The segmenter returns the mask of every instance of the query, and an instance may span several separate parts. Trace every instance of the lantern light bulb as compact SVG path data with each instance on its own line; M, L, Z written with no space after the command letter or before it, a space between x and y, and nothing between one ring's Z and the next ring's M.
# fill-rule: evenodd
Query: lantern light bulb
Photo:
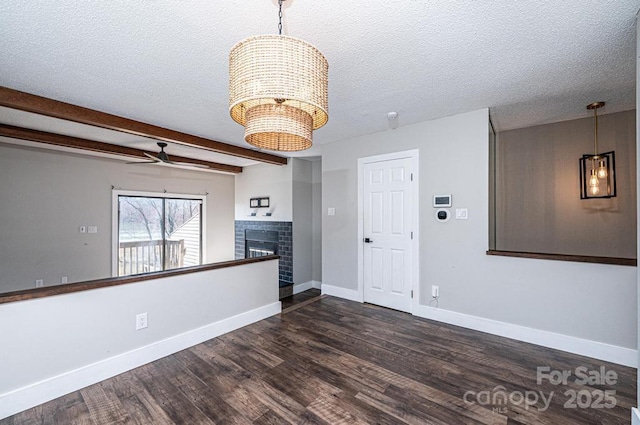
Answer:
M600 178L606 178L607 176L608 175L606 166L604 161L599 161L599 165L597 171L597 177Z

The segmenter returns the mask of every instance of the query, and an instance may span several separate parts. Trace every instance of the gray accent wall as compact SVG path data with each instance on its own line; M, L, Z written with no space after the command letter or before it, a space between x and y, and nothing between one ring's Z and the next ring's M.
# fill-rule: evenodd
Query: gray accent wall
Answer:
M358 253L357 158L418 148L420 152L419 210L420 260L419 303L424 306L428 304L431 285L440 285L439 309L633 349L637 348L637 310L636 267L487 256L488 242L488 109L471 112L323 145L322 176L322 284L354 292L358 290ZM468 220L449 220L446 224L434 220L433 195L451 193L453 197L453 208L468 208ZM331 207L335 208L335 216L328 216L326 210Z
M129 165L121 161L76 154L0 143L0 253L0 292L35 288L35 279L43 279L45 286L60 284L63 276L68 277L68 283L110 277L112 260L112 187L123 190L196 194L206 194L206 263L234 259L234 177L230 175L147 165ZM79 226L98 226L98 234L80 233Z
M580 105L586 115L591 117L501 132L497 136L496 250L632 258L636 258L636 221L635 110L599 116L599 152L615 151L617 194L614 198L581 200L578 160L584 154L593 154L594 121L592 112ZM606 113L607 105L599 113Z
M293 201L293 264L293 269L294 283L304 283L312 280L312 163L309 161L292 158L293 171L292 175Z
M314 161L312 164L312 280L316 282L322 282L322 161Z

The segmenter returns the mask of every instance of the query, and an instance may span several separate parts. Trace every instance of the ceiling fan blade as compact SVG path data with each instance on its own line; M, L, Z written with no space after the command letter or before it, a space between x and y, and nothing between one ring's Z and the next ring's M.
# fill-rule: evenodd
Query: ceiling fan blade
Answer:
M143 161L129 162L126 164L150 164L161 165L179 168L188 168L207 169L211 169L209 166L205 165L186 162L174 162L169 160L166 153L164 152L164 148L167 145L163 143L158 143L162 151L156 156L144 151L142 153L152 161Z
M210 167L206 165L186 162L176 162L169 161L167 162L171 164L183 167L189 167L205 169L210 169Z
M154 164L158 162L159 161L135 161L131 162L126 162L126 164Z

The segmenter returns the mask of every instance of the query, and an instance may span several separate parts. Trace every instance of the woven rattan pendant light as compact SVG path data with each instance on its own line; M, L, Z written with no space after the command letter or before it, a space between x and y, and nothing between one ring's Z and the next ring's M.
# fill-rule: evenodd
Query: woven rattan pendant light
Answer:
M328 64L326 59L318 49L303 40L282 35L282 4L283 0L279 0L279 34L254 36L241 41L232 48L229 57L230 87L230 114L233 120L245 127L245 140L250 144L259 148L280 151L299 151L312 147L312 131L321 127L328 121Z

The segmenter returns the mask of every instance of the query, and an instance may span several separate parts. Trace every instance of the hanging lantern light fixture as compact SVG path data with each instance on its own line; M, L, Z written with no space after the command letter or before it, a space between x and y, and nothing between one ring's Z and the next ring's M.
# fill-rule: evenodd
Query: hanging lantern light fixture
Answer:
M279 0L279 16L278 35L262 35L250 37L236 44L231 50L229 57L230 87L230 114L233 120L245 127L245 141L258 148L279 151L299 151L312 147L312 132L328 122L328 62L319 50L312 45L300 39L282 35L282 6L283 0Z
M581 199L606 198L616 197L615 160L615 155L614 151L603 153L598 153L598 121L597 110L605 105L605 102L595 102L587 105L587 109L594 111L594 154L586 154L581 157L580 164Z

